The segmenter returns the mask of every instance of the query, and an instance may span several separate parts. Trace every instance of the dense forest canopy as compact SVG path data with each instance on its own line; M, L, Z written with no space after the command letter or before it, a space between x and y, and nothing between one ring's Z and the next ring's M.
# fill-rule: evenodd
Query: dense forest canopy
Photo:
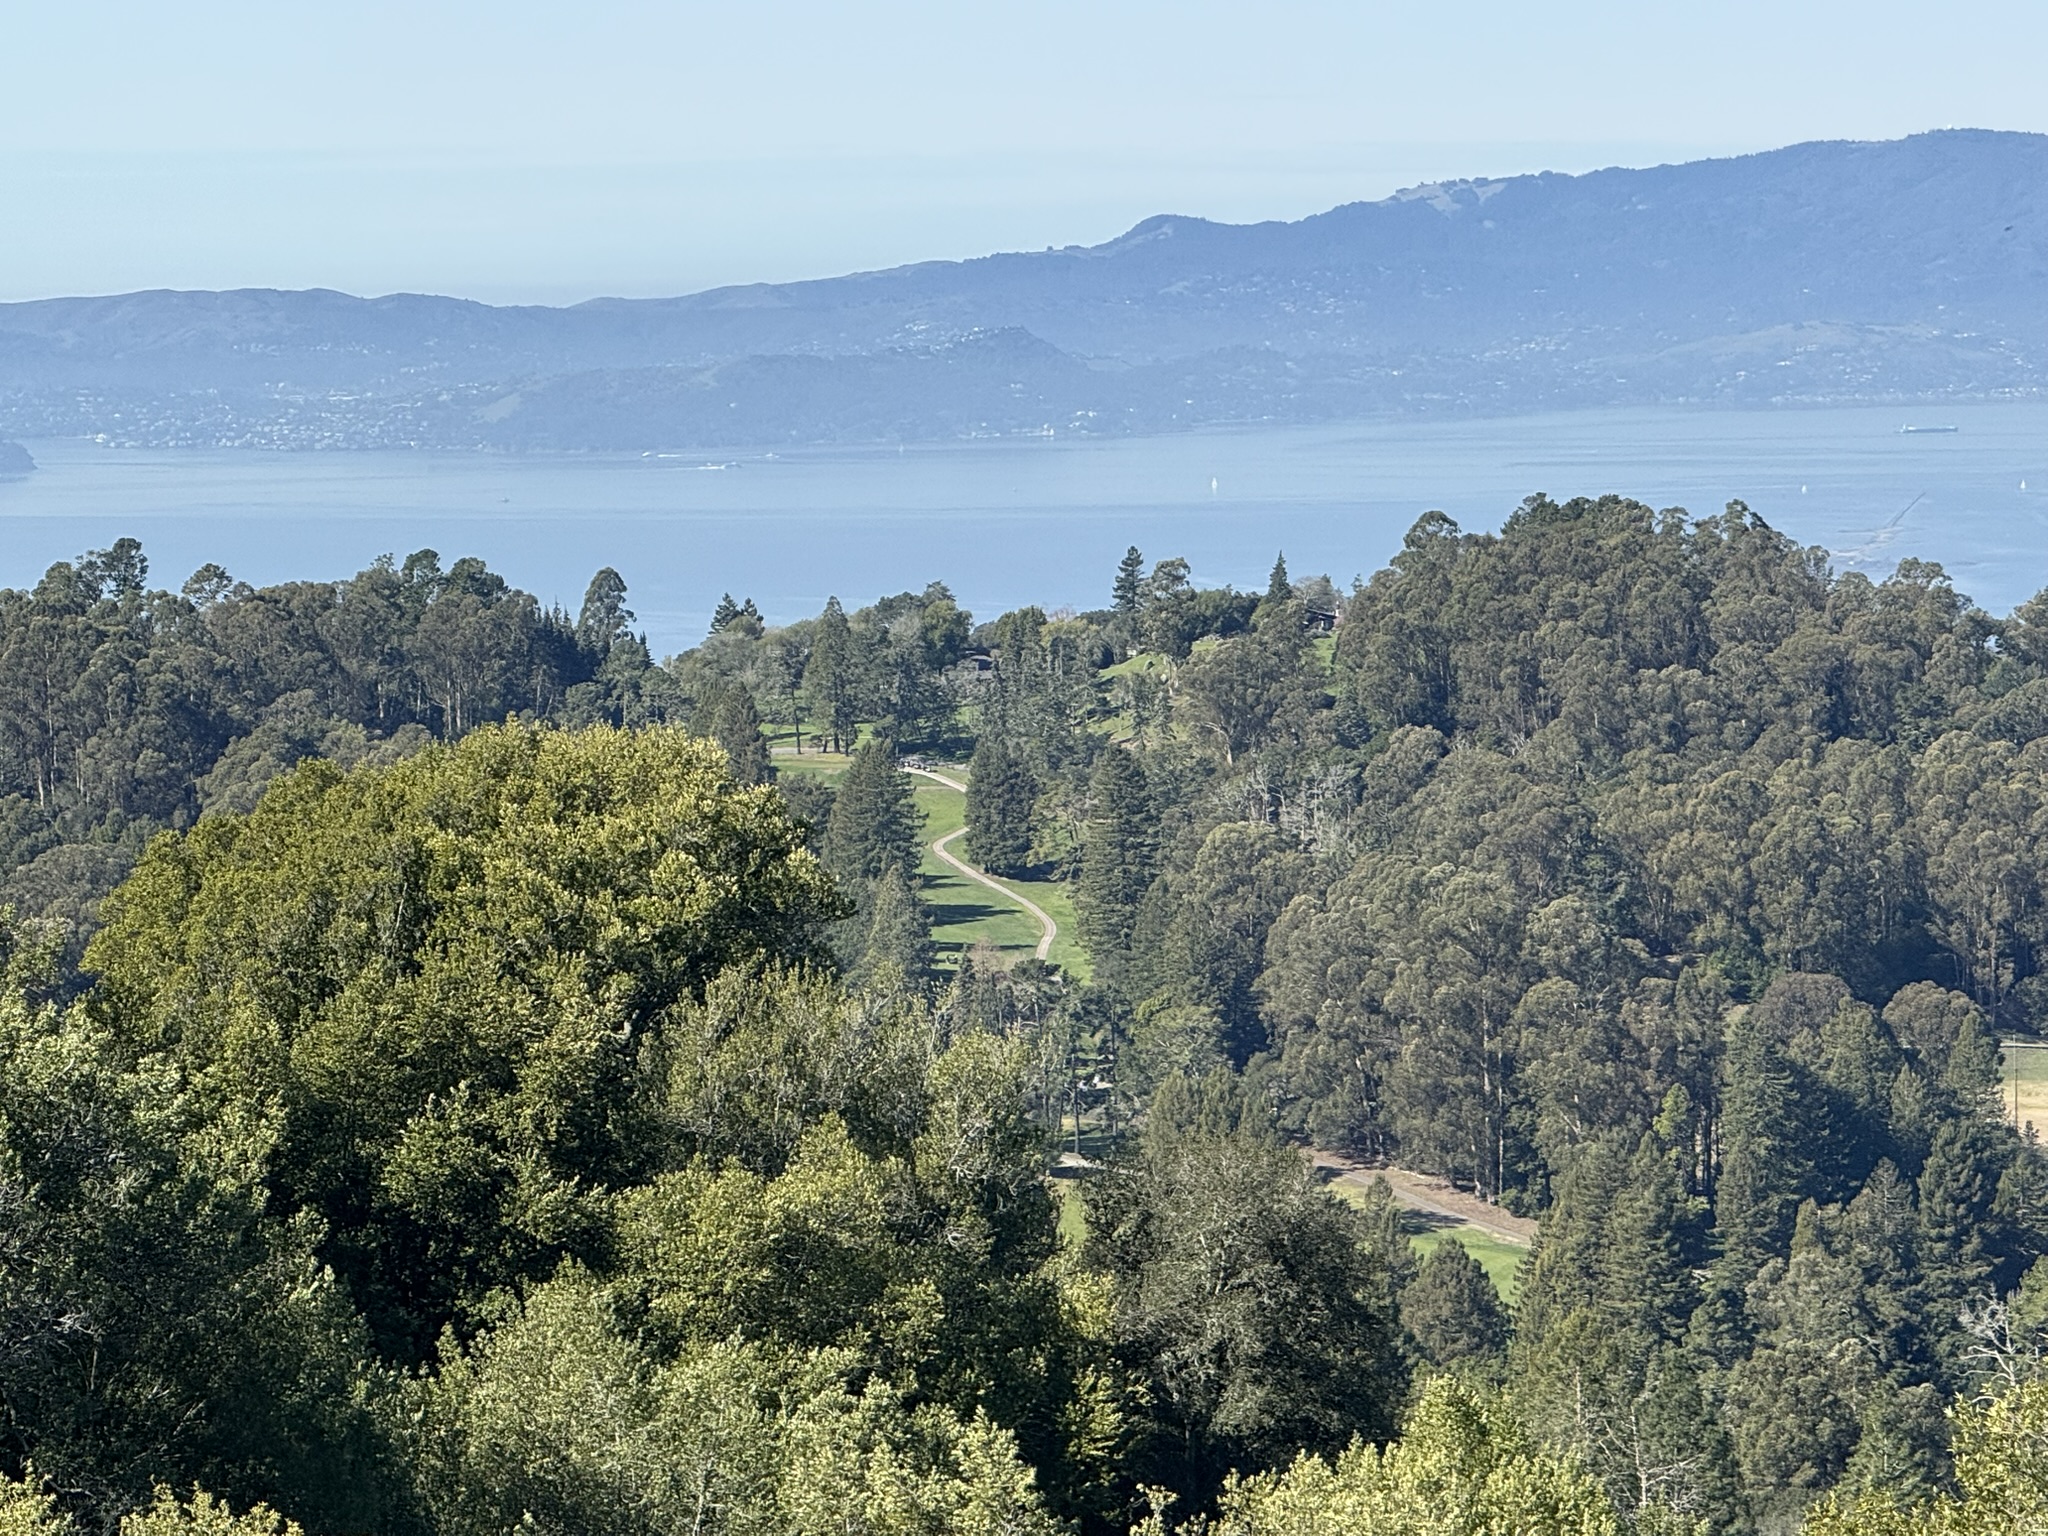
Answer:
M1786 539L1738 504L1704 520L1627 501L1534 498L1489 535L1426 516L1387 569L1345 591L1276 563L1263 592L1196 588L1184 561L1127 555L1092 613L1017 610L978 624L939 583L782 626L728 597L701 646L658 663L633 633L624 582L600 571L578 616L546 611L472 560L386 559L347 581L251 589L210 565L170 595L127 540L0 596L0 1472L0 1522L446 1532L1614 1531L2017 1531L2044 1516L2010 1468L2037 1464L2048 1331L2048 1161L1999 1104L2000 1043L2048 1022L2048 596L1994 618L1919 561L1876 583ZM1069 893L1087 965L935 959L906 753L966 774L964 847L982 867ZM1419 1256L1385 1185L1345 1204L1302 1152L1433 1173L1541 1224L1509 1305L1456 1240Z

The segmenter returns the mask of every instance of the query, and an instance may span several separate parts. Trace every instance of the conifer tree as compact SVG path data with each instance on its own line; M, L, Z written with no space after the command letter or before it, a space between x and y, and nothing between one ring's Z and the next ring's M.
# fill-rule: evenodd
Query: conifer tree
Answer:
M1631 1157L1622 1138L1612 1135L1578 1149L1525 1268L1509 1361L1513 1388L1533 1427L1558 1447L1571 1449L1604 1481L1619 1506L1660 1519L1659 1506L1719 1511L1729 1500L1729 1454L1677 1342L1694 1289L1689 1263L1691 1213L1667 1154L1647 1137Z
M1277 557L1269 577L1268 587L1265 596L1265 601L1270 604L1284 603L1293 596L1293 587L1290 581L1283 551Z
M1492 1281L1483 1268L1455 1238L1442 1240L1400 1297L1400 1314L1403 1323L1431 1363L1444 1367L1493 1364L1507 1345L1508 1320Z
M848 750L857 726L855 641L846 615L836 596L830 599L815 625L810 656L805 666L802 686L809 699L811 710L821 721L833 752Z
M969 855L981 866L998 874L1017 874L1029 866L1032 841L1032 818L1039 787L1027 764L1010 753L998 738L986 734L978 743L971 762L965 809Z
M1981 1293L1993 1274L1997 1225L1993 1205L2009 1154L2007 1142L1989 1122L1965 1117L1951 1120L1938 1131L1919 1181L1919 1241L1924 1275L1929 1291L1952 1306ZM2009 1288L2019 1277L2005 1277Z
M877 737L861 747L839 782L825 830L823 862L865 908L865 896L891 865L900 870L914 870L919 863L922 814L915 806L908 777L897 767L893 745Z
M715 609L710 626L711 633L721 633L731 626L733 622L739 618L742 610L729 592L724 592Z
M1647 1136L1641 1142L1616 1195L1605 1228L1607 1276L1602 1288L1605 1305L1648 1338L1667 1344L1680 1341L1699 1296L1695 1273L1701 1259L1703 1204L1688 1200L1671 1158Z
M761 733L761 719L750 692L741 684L733 683L720 688L708 701L700 729L724 748L731 762L735 780L746 785L766 782L770 775L770 756L766 742Z
M1724 1266L1747 1277L1769 1254L1782 1251L1791 1234L1794 1217L1811 1178L1811 1140L1802 1135L1802 1102L1793 1066L1750 1017L1742 1017L1730 1028L1723 1067L1722 1160L1716 1198L1716 1221L1723 1248Z
M1105 752L1090 783L1091 808L1083 833L1080 886L1076 902L1081 932L1100 980L1121 985L1140 904L1157 868L1157 814L1143 769L1131 752L1117 747Z
M876 883L862 956L853 973L856 983L873 983L890 975L915 984L929 976L932 960L930 911L913 889L900 864L891 864Z
M1137 546L1130 546L1120 562L1113 588L1113 600L1115 611L1126 616L1135 615L1139 607L1144 581L1144 560Z

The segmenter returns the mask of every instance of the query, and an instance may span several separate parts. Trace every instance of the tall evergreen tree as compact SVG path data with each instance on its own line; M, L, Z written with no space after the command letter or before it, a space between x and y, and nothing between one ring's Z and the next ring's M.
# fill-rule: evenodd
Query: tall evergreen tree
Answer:
M2007 1138L1988 1122L1964 1116L1945 1123L1937 1134L1919 1180L1919 1242L1926 1283L1933 1295L1950 1308L1983 1293L1995 1270L1998 1228L1993 1205L2011 1149ZM2017 1282L2017 1276L2004 1276L2006 1288Z
M1728 1503L1729 1455L1677 1340L1695 1287L1689 1267L1691 1215L1666 1152L1646 1137L1631 1156L1621 1135L1610 1135L1577 1150L1525 1267L1509 1361L1513 1390L1532 1427L1553 1443L1576 1452L1626 1510L1679 1509L1721 1515Z
M803 673L803 689L833 751L846 751L853 739L857 722L858 667L853 632L837 596L830 598L814 628L811 652Z
M1009 752L998 737L986 734L977 744L971 763L965 810L968 852L978 864L998 874L1018 874L1029 865L1032 842L1032 816L1038 793L1038 784L1027 763Z
M924 816L915 806L909 779L897 766L893 745L878 737L861 746L838 785L824 833L824 863L860 903L888 869L915 870L921 858L920 834Z
M1130 943L1140 905L1157 869L1157 811L1142 767L1132 753L1117 746L1104 753L1091 781L1089 816L1083 831L1080 885L1076 902L1081 931L1100 980L1120 986L1125 974Z
M1448 1237L1439 1243L1414 1279L1400 1294L1400 1317L1427 1359L1439 1367L1486 1366L1497 1363L1506 1345L1509 1322L1491 1278L1460 1242Z
M1134 615L1139 607L1144 583L1144 563L1142 554L1136 546L1130 546L1119 564L1113 587L1113 604L1116 612L1126 615Z
M1283 551L1277 557L1270 574L1265 599L1267 603L1284 603L1292 597L1294 589L1290 581Z
M1800 1200L1809 1193L1812 1177L1813 1140L1802 1132L1807 1109L1801 1098L1796 1068L1748 1014L1730 1026L1723 1066L1722 1159L1716 1198L1716 1223L1723 1251L1723 1267L1746 1278L1770 1254L1785 1251Z
M900 865L890 864L875 885L862 955L852 974L856 983L870 983L892 976L911 983L922 982L930 973L932 956L930 912L911 885Z
M770 775L770 753L761 732L761 720L750 691L736 681L722 687L704 703L700 731L718 742L725 750L732 764L734 776L740 783L755 784L766 782Z

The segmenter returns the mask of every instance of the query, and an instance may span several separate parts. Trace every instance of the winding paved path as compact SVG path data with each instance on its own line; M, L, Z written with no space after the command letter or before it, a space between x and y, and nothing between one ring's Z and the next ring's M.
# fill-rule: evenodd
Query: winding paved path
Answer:
M931 843L930 847L935 856L960 873L1016 903L1032 915L1041 924L1041 935L1035 950L1036 957L1042 961L1047 959L1057 933L1057 926L1053 918L1040 906L952 853L947 845L966 834L964 826ZM964 794L967 787L964 783L935 771L919 768L906 768L906 772L921 776Z

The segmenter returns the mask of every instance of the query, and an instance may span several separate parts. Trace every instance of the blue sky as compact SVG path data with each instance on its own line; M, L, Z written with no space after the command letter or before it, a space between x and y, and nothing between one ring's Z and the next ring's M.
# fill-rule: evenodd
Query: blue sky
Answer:
M654 294L1109 237L1152 212L1283 219L1439 176L1652 163L1827 137L1881 138L1947 125L2048 130L2048 6L2034 4L1722 3L1332 3L1328 0L984 3L697 3L227 0L72 0L8 6L6 86L0 93L0 300L162 286L274 285L449 292L500 301L564 302L601 293Z

